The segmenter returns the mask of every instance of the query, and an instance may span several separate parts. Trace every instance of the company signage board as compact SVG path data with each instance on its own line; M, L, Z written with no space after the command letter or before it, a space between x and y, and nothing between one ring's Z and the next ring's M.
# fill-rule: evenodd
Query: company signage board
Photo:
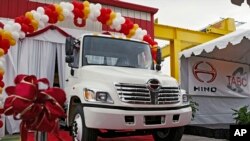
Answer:
M189 88L188 90L190 94L196 95L211 96L234 97L249 97L250 95L250 88L248 79L249 71L249 66L244 64L228 62L229 61L224 61L218 60L199 57L192 57L188 59L188 75L189 73L188 79L189 85L188 83Z

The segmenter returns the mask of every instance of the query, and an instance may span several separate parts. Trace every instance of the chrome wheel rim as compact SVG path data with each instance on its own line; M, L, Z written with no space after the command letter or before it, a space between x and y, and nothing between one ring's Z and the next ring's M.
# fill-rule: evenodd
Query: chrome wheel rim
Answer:
M82 141L82 137L83 137L82 133L83 129L83 122L80 114L76 114L75 119L74 117L73 128L72 126L73 130L72 128L73 132L74 140L77 141Z

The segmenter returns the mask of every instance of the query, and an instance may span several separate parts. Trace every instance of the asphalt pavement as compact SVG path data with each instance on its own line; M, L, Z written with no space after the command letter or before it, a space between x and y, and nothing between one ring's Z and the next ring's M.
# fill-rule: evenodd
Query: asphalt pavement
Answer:
M99 138L98 141L153 141L153 140L152 136L148 135L150 136L133 136L127 137L111 138ZM225 139L217 139L204 137L191 135L187 135L185 134L182 138L182 140L180 141L229 141Z
M198 136L189 135L185 135L183 136L181 141L229 141L225 139L217 139L204 137Z

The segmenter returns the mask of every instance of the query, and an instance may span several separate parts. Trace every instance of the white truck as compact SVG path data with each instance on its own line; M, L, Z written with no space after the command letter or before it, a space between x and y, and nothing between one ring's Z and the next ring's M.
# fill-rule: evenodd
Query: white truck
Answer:
M67 72L66 85L65 90L67 94L67 125L71 128L73 140L80 141L96 141L98 136L105 137L121 135L125 133L130 135L141 134L152 134L155 141L180 141L185 127L191 120L191 108L189 104L188 97L184 90L181 90L176 80L166 75L160 71L161 56L160 49L158 49L157 56L157 64L153 64L150 47L147 43L135 40L118 38L108 35L104 35L86 34L77 39L69 36L66 41L66 62L70 68Z

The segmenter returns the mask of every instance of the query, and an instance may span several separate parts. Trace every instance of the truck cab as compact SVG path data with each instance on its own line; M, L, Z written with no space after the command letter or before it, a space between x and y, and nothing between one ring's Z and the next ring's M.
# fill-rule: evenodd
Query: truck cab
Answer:
M152 134L155 141L177 141L181 139L183 132L183 126L187 125L191 119L191 108L189 104L188 97L184 90L180 89L179 85L175 79L164 74L160 70L160 64L161 58L160 49L158 49L156 64L152 58L150 47L146 42L107 35L86 34L77 39L71 37L67 38L66 45L66 62L69 67L66 71L66 84L65 91L67 95L67 125L71 128L73 140L82 141L96 141L98 136L104 136L105 133L113 135L125 130L131 132L143 131L142 133Z

